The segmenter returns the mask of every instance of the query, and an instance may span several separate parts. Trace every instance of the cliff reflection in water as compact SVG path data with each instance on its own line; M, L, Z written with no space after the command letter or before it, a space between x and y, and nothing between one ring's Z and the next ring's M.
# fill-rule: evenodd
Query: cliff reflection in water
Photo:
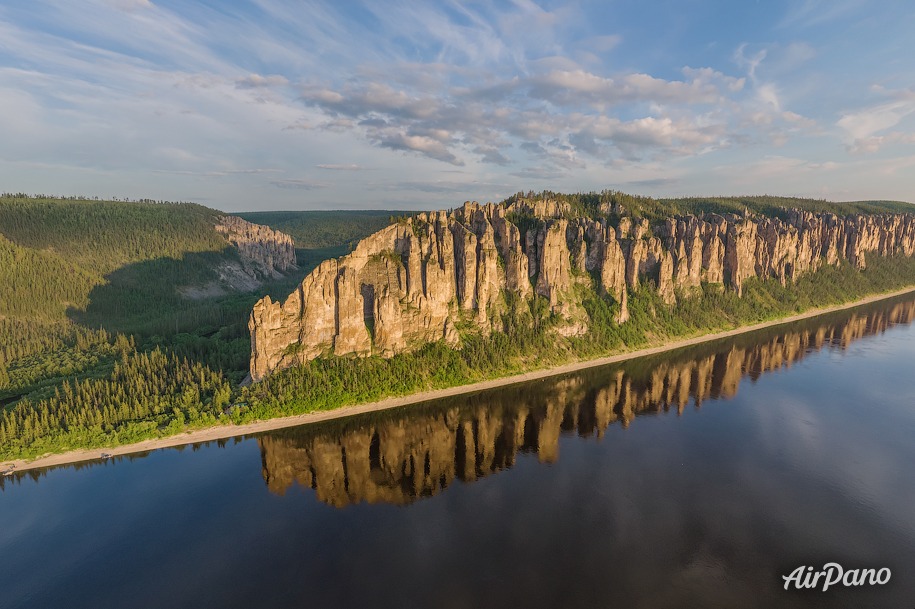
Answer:
M602 437L608 426L617 423L625 427L639 415L676 409L679 414L691 403L698 408L704 401L734 397L744 376L754 381L763 374L787 366L824 347L844 349L861 337L881 332L893 324L910 324L915 317L915 300L882 303L867 309L780 327L778 333L755 333L694 348L567 376L322 424L274 432L259 438L265 482L271 491L282 495L294 483L313 488L321 501L340 507L358 502L404 504L440 491L457 479L469 482L513 465L519 453L536 453L541 462L552 462L559 458L559 437L564 433Z

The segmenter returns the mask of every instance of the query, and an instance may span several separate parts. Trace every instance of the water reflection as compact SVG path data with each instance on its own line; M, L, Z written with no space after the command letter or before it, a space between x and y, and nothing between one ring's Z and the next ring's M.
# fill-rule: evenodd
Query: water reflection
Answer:
M910 324L915 317L915 300L879 303L852 313L840 313L786 326L767 333L755 333L672 353L530 384L324 424L272 432L259 438L264 479L270 491L282 495L295 483L314 489L319 500L338 507L361 502L406 504L441 491L455 480L472 481L512 466L519 453L532 452L545 464L559 459L560 435L575 433L582 437L601 436L612 423L627 427L637 416L701 406L705 401L735 397L745 376L754 382L763 374L786 367L823 348L843 350L859 338L882 332L894 324Z
M494 607L908 607L915 596L915 485L907 465L915 460L915 380L910 371L915 352L915 295L857 310L612 367L491 392L255 436L19 475L0 497L0 609L19 607ZM894 578L884 587L784 591L782 577L802 565L821 566L831 561L849 568L890 568ZM910 324L865 340L894 324Z

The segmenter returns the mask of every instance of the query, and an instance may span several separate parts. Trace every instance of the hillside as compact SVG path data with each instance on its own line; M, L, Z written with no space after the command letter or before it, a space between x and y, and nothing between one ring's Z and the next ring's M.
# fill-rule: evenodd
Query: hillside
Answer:
M56 253L84 268L103 275L130 263L166 257L178 258L190 252L221 251L227 243L212 229L222 212L189 203L168 203L101 201L80 199L56 199L5 195L0 198L0 233L20 247Z
M672 203L606 193L555 197L517 195L500 204L467 203L455 211L418 214L365 239L349 255L323 263L284 301L261 300L252 311L252 376L264 380L242 390L239 421L322 410L461 385L654 347L855 301L865 296L915 288L915 215L908 204L872 202L842 204L769 198L676 200ZM677 215L663 218L664 204L676 205ZM798 204L762 214L778 203ZM704 209L713 202L722 215ZM296 332L299 323L309 332Z
M0 452L56 450L69 445L85 445L88 437L111 438L111 434L148 433L150 428L167 429L179 412L186 423L212 420L199 414L225 403L233 388L247 373L250 344L246 320L251 307L262 296L287 294L325 257L349 252L349 241L369 234L362 217L387 224L389 212L354 213L361 221L346 221L347 213L318 213L320 221L298 219L297 233L302 244L316 249L296 248L292 238L271 228L195 204L111 201L4 195L0 197L0 406L6 409L0 424ZM48 424L48 410L56 399L77 400L65 406L52 406L59 419L55 425ZM61 425L74 431L67 441L60 437ZM309 212L283 216L290 226L295 216L309 216Z
M89 315L89 324L108 324L110 329L129 330L134 323L156 317L159 309L172 308L180 298L180 287L219 282L219 270L239 262L238 251L215 228L222 214L215 210L192 204L103 201L2 196L0 202L0 252L11 261L3 269L5 283L0 313L32 318L59 319L64 312L72 316ZM121 302L115 307L105 295L92 292L103 287L118 292ZM129 297L145 303L146 308L140 311L124 302Z
M4 195L0 199L0 403L9 404L27 394L39 397L68 380L104 376L111 373L116 342L124 353L161 348L222 370L233 378L243 376L248 342L244 311L271 289L287 290L300 279L291 239L271 230L225 219L221 212L192 204L84 200Z
M110 446L217 424L239 423L458 385L652 346L780 317L915 285L915 220L906 204L892 202L832 203L767 197L656 200L609 192L571 195L516 195L498 205L470 203L455 211L402 215L390 226L388 212L370 212L382 228L357 245L332 239L360 239L368 227L360 214L325 212L324 223L309 213L241 214L274 227L298 223L295 245L299 268L283 274L274 263L294 246L292 238L272 236L262 248L258 235L273 235L269 228L236 221L235 238L214 231L219 212L197 206L80 202L19 201L3 210L10 229L0 224L4 308L0 318L0 456L27 456L79 447ZM228 267L243 271L253 255L274 270L259 274L257 288L219 271ZM124 225L132 213L146 229L135 235ZM239 387L249 368L257 384ZM154 255L129 244L143 241ZM42 205L51 221L42 228Z
M0 301L0 315L32 318L41 317L52 319L63 318L71 307L84 308L88 305L88 296L93 287L103 282L102 276L75 263L53 250L38 250L17 245L0 232L0 287L3 297Z
M57 320L76 315L95 317L87 323L98 325L103 319L110 329L130 330L134 321L148 320L159 315L111 306L105 298L91 297L93 291L104 286L135 295L156 309L157 303L173 300L174 286L214 279L214 259L208 265L200 257L221 256L228 243L213 230L219 213L196 205L136 203L3 196L0 200L0 255L9 261L0 271L4 278L0 314L34 319ZM105 277L123 269L137 279L120 282L118 277ZM189 263L178 268L169 262L189 257ZM158 267L143 273L144 264Z

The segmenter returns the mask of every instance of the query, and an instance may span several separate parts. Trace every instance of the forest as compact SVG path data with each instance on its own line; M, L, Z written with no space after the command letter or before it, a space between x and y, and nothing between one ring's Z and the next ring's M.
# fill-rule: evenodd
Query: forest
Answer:
M296 247L308 250L317 250L338 247L344 244L350 244L387 226L392 218L403 213L399 211L383 210L341 210L339 211L296 211L250 212L234 214L250 222L266 225L290 235L295 241Z
M505 199L508 203L523 199L534 200L543 199L560 201L569 205L569 216L608 217L612 224L622 215L647 219L654 224L672 216L733 213L740 214L746 210L773 217L783 217L787 209L798 209L814 212L828 212L838 215L896 213L912 213L912 204L898 201L876 201L832 202L824 200L774 196L714 197L654 198L629 194L613 190L594 192L566 194L546 190L539 192L519 192Z
M591 322L588 335L565 339L549 331L557 321L537 298L530 305L530 315L504 317L501 331L486 338L467 334L459 351L438 343L388 359L320 358L243 387L250 350L246 316L262 295L284 298L327 252L347 253L355 241L375 229L375 224L352 221L351 212L284 212L241 215L281 230L286 226L296 241L300 270L250 291L194 300L185 297L175 287L207 281L217 261L236 255L211 228L218 211L191 204L73 200L6 195L0 199L0 461L74 449L112 446L218 424L242 423L457 385L648 346L797 313L915 284L915 259L874 257L862 273L845 264L802 277L794 284L748 279L743 296L705 284L700 295L668 308L653 290L641 290L629 299L630 321L621 326L613 322L616 304L593 287L577 287ZM519 193L515 197L544 196L568 201L576 212L634 215L658 219L670 214L751 209L771 213L785 206L840 213L907 210L905 203L888 202L831 203L769 197L658 200L606 191L574 195ZM373 212L374 221L388 223L397 212Z

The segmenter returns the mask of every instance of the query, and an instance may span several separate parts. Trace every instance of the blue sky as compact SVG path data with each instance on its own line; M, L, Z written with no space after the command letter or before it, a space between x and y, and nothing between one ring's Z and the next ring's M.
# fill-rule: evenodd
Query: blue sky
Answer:
M467 200L498 200L520 190L588 191L609 188L653 196L771 194L829 198L915 200L915 4L910 1L812 0L776 1L430 2L111 0L7 0L0 7L0 191L198 201L225 210L364 208L407 209L448 208Z

